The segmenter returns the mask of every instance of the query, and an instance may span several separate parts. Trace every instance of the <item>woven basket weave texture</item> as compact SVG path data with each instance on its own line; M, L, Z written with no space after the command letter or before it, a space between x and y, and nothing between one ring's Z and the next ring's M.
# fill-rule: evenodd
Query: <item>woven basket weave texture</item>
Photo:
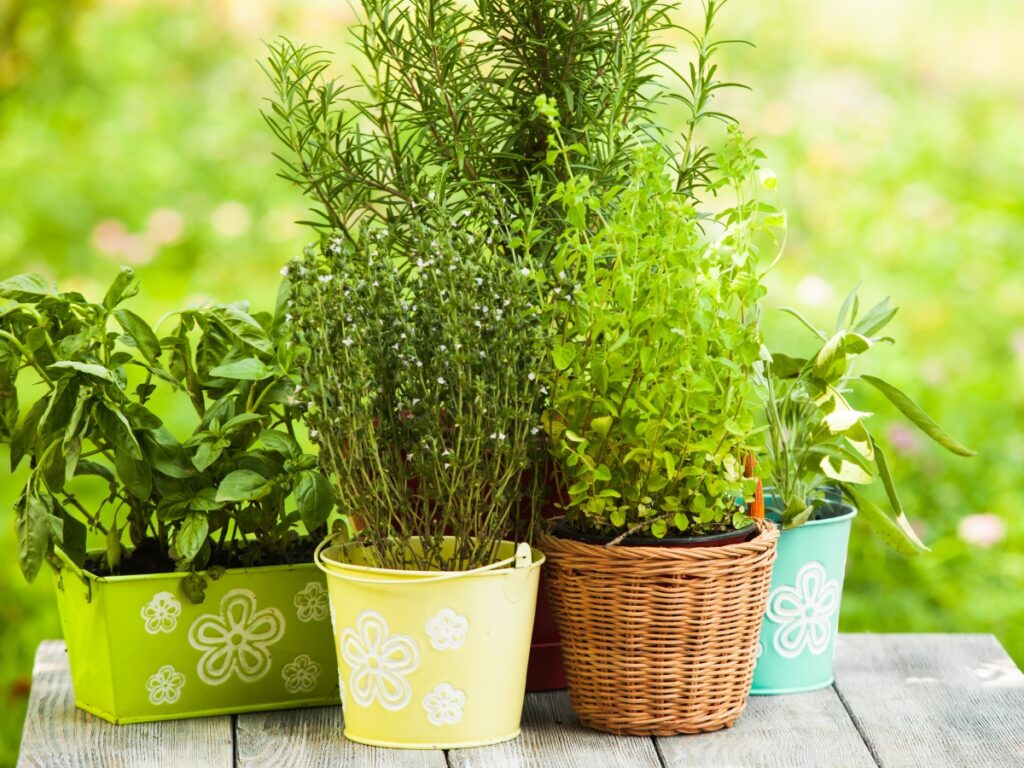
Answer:
M758 534L748 542L706 548L601 546L545 535L538 542L548 559L546 569L549 600L560 631L572 705L584 726L616 734L665 735L711 731L731 726L744 710L749 693L779 533L773 523L757 520Z

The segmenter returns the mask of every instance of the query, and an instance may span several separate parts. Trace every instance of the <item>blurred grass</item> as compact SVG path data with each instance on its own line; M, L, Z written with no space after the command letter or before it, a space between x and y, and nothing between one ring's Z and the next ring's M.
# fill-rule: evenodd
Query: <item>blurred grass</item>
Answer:
M771 277L771 305L794 305L824 325L849 287L863 279L868 300L891 294L903 309L892 329L899 343L876 356L877 372L911 392L950 432L980 452L969 462L947 458L899 428L891 428L893 464L905 504L934 550L924 558L901 560L855 526L842 619L843 631L993 631L1019 663L1024 663L1024 530L1018 518L1024 450L1024 271L1019 264L1024 245L1024 71L1017 60L1024 8L1013 0L960 3L955 0L859 0L754 2L735 0L722 16L724 35L756 41L757 49L733 47L723 63L723 76L749 83L754 91L730 93L727 106L767 151L790 215L787 255ZM257 111L265 88L255 60L262 55L262 41L283 33L341 52L340 71L352 60L343 43L351 12L345 3L310 0L286 4L240 0L13 0L0 16L0 155L0 275L36 270L95 297L122 262L134 265L144 281L135 309L153 321L166 311L209 297L271 307L280 265L302 246L302 199L274 176L273 144ZM0 626L0 766L15 760L34 648L41 639L60 635L48 578L26 587L16 567L11 506L19 481L5 472L0 481ZM1005 537L985 548L956 532L964 516L990 512L1006 524ZM766 326L776 349L801 333L778 313L769 310ZM866 400L880 424L891 412L884 403Z

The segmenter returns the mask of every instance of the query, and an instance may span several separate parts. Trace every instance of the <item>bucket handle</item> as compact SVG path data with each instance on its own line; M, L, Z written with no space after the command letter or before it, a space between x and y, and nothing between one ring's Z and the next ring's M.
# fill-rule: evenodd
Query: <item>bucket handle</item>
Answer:
M523 542L518 544L514 555L497 562L466 571L459 571L443 572L433 576L415 579L394 579L380 578L372 579L362 578L328 569L322 562L322 556L325 546L334 539L335 535L329 535L318 545L314 553L314 560L317 567L326 574L356 583L369 584L396 583L400 582L420 584L446 581L501 569L509 565L514 565L515 569L528 567L532 562L532 551L528 543Z
M90 580L81 568L74 563L66 553L62 550L60 546L54 545L53 552L61 562L61 565L54 566L58 572L63 568L67 568L78 578L83 582L87 589L87 594L86 603L91 602L92 592L92 585Z

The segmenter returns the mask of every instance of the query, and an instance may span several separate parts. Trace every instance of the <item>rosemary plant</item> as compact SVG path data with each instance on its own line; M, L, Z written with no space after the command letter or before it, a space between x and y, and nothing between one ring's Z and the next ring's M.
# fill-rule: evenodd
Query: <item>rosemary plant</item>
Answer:
M363 0L364 19L356 32L356 46L366 61L355 83L345 84L328 76L329 58L324 50L280 40L272 45L265 69L275 89L265 118L282 145L283 177L297 184L315 200L315 218L305 223L353 242L351 229L364 217L389 223L396 247L409 248L400 239L439 177L445 178L446 199L455 201L495 190L496 195L530 202L536 192L536 175L564 176L563 168L547 163L547 127L533 106L537 94L550 95L564 119L564 142L578 149L571 163L601 188L614 188L636 145L652 132L649 113L661 90L654 83L663 46L654 41L668 26L668 3L661 0L482 0L471 6L456 0ZM540 230L557 229L564 221L558 209L540 201L536 217ZM690 91L698 114L706 108L707 87L696 85Z
M512 234L499 223L509 218L483 203L459 206L440 198L419 208L400 250L393 231L364 225L353 240L334 233L288 265L289 311L309 404L304 417L320 450L322 463L337 484L337 495L381 567L460 571L489 562L499 541L515 535L517 522L530 523L540 495L529 488L537 481L539 381L536 374L544 352L532 269L509 257L505 244ZM445 535L455 536L454 551L443 547Z

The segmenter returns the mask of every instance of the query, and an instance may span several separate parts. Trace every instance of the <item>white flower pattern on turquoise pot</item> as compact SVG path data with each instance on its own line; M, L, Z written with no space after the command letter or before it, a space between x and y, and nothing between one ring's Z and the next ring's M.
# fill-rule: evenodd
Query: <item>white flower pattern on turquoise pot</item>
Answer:
M464 692L447 683L441 683L426 694L423 699L422 703L430 722L435 726L454 725L461 721L466 700L466 696Z
M177 620L181 613L181 604L172 593L164 591L155 594L149 603L143 606L141 610L141 616L145 623L145 631L150 634L167 633L173 632L177 626Z
M328 594L326 589L323 585L316 582L308 582L304 589L296 594L293 601L297 613L297 617L301 622L321 621L328 616Z
M419 667L420 655L418 645L411 637L399 634L390 634L387 622L377 610L365 610L358 616L355 628L347 627L341 633L341 657L350 670L348 694L355 703L363 707L368 707L377 699L386 710L397 711L407 706L411 697L411 685L407 676Z
M289 693L308 692L312 691L316 686L321 670L321 666L307 654L300 654L291 662L285 665L282 670L282 677L285 683L285 688Z
M189 641L193 648L203 652L197 666L197 674L202 681L210 685L220 685L234 675L244 682L253 682L262 678L269 672L272 665L271 646L283 637L286 626L281 611L271 607L258 610L254 593L244 589L235 589L226 593L220 601L219 614L202 614L192 624L189 631Z
M822 563L812 561L801 567L797 574L795 586L782 585L770 593L766 616L777 625L773 640L773 648L783 658L795 658L806 650L815 655L820 655L825 651L831 638L840 600L840 588L837 580L829 579Z
M426 622L425 630L430 639L431 647L439 651L457 650L463 647L469 628L468 619L449 608L445 608Z
M185 676L170 665L164 665L154 674L149 677L147 681L148 701L155 706L175 703L179 700L185 681Z

